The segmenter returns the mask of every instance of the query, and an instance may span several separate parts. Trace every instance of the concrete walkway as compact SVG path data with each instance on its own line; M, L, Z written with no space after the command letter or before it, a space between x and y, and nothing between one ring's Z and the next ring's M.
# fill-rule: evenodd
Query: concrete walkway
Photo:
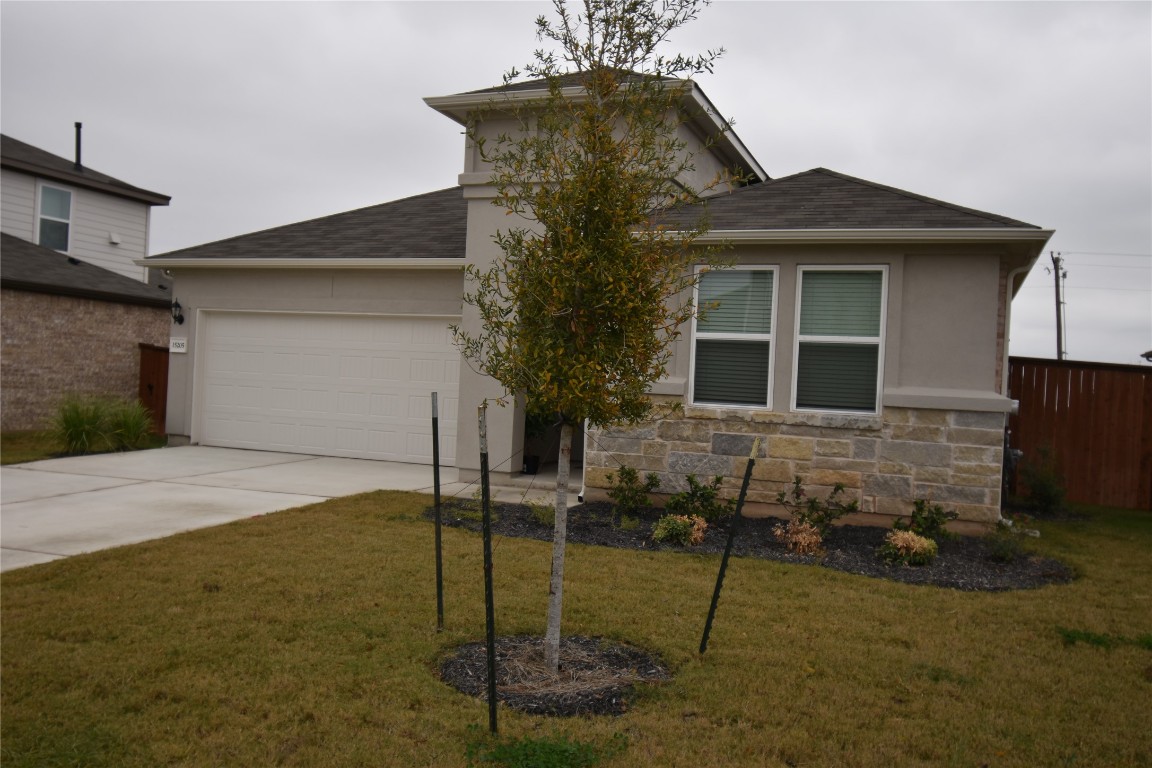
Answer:
M0 572L73 555L163 537L176 533L378 489L433 492L433 468L422 465L195 446L65 458L0 467ZM471 496L477 486L459 482L455 468L441 468L441 496ZM503 487L492 492L495 499L510 501L523 499L525 488ZM539 477L533 486L531 496L547 495L548 481Z

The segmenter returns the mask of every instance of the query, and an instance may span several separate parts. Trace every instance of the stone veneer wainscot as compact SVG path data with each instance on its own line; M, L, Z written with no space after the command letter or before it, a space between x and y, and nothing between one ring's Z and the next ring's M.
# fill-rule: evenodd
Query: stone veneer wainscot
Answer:
M777 493L800 476L808 493L823 497L839 482L846 489L845 498L859 500L862 512L893 517L910 513L913 499L925 498L957 512L961 521L988 525L1000 519L1003 444L1006 415L999 413L887 407L878 415L792 413L689 407L671 416L635 426L590 430L585 471L586 488L605 489L611 486L609 475L622 465L659 474L662 494L685 490L688 473L705 481L722 474L726 496L736 497L755 436L763 439L747 498L750 503L775 503Z

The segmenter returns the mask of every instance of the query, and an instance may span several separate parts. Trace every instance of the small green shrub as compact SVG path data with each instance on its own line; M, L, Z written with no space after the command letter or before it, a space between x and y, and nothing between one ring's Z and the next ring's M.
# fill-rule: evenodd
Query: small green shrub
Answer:
M104 444L106 401L91 397L69 397L62 402L53 419L51 429L54 438L67 454L82 454L103 450Z
M689 474L686 478L689 490L675 494L668 499L665 509L670 514L702 518L710 524L715 524L724 520L731 516L735 508L735 501L730 499L725 500L719 499L719 492L723 477L718 475L707 485L699 483L693 474Z
M794 518L786 523L776 525L773 529L773 533L777 540L785 544L789 551L802 555L816 555L821 551L823 538L816 527L812 523L799 520Z
M541 524L547 526L555 526L555 507L545 503L534 502L528 504L534 519Z
M623 751L627 743L626 737L617 733L605 747L573 740L563 736L534 739L528 737L492 742L476 739L467 746L466 757L471 768L479 766L498 766L504 768L590 768L605 758L611 757Z
M951 538L955 535L945 529L947 521L958 519L958 514L953 511L946 511L938 504L932 504L924 499L916 499L913 503L914 508L910 520L906 522L903 518L897 519L893 525L894 529L900 531L909 531L919 536L938 542L944 539Z
M828 533L834 521L848 514L857 512L859 508L858 503L854 500L846 503L841 501L839 497L845 490L843 484L837 483L826 499L822 500L807 495L802 486L801 478L796 476L790 489L777 493L777 503L785 507L794 520L812 525L823 539Z
M153 426L149 410L140 401L128 402L109 401L105 419L105 436L110 447L115 451L134 450L138 449L149 443Z
M988 559L993 562L1000 563L1010 563L1015 561L1025 553L1019 535L1010 524L1001 521L994 532L990 533L984 537L984 542Z
M631 467L621 466L618 472L608 474L608 480L612 484L607 493L615 504L614 514L618 525L622 517L635 515L650 506L649 494L657 489L660 483L659 477L654 473L648 473L643 482L640 481L639 472Z
M883 544L879 547L878 552L882 559L890 563L911 566L919 566L931 564L937 556L938 548L936 541L909 530L893 530L888 533Z
M1026 457L1021 468L1021 475L1028 489L1027 504L1034 514L1042 516L1054 515L1063 511L1065 506L1065 489L1062 477L1052 450L1042 446L1034 457Z
M697 545L703 541L708 524L702 517L694 515L664 515L657 523L653 531L653 539L660 543L669 543L684 546Z

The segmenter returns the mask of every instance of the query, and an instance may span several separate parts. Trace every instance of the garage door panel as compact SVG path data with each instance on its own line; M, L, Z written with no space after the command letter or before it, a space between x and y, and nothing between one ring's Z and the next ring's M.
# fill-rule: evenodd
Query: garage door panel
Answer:
M208 313L203 328L201 345L204 363L199 439L203 444L426 463L431 461L430 392L439 391L442 463L454 464L459 358L445 320L291 314Z

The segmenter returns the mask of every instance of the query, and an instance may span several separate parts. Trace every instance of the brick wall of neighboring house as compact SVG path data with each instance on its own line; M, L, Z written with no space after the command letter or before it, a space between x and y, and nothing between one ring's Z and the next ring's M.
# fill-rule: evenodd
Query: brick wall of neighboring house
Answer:
M755 436L762 437L761 455L754 468L747 500L755 504L774 504L777 493L800 475L808 492L823 498L837 482L844 484L847 499L857 498L863 512L889 517L910 514L913 499L926 498L958 512L960 521L983 525L999 520L1005 414L886 407L881 416L724 411L688 407L682 414L633 427L590 431L585 470L585 485L590 489L610 488L608 476L622 464L646 473L655 472L661 477L660 493L674 493L686 489L685 475L691 473L704 482L724 475L725 496L736 498ZM762 513L783 514L781 508L760 506Z
M0 291L2 344L0 360L0 428L7 430L36 429L46 427L62 397L72 394L96 394L136 400L139 380L139 342L167 346L171 319L167 309L5 289Z

